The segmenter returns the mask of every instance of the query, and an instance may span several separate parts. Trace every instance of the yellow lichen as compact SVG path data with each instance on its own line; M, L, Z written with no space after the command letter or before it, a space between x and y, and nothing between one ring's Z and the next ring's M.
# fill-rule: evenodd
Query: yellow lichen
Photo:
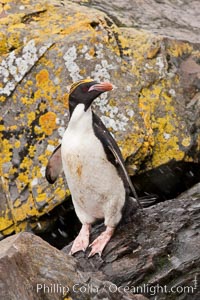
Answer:
M39 110L40 112L44 112L47 108L47 104L45 103L40 103Z
M13 226L13 220L8 218L9 217L0 217L0 232L4 230L5 228L9 228L12 224Z
M21 204L21 203L20 199L16 199L18 200L15 200L13 207L15 208L20 206Z
M27 80L26 85L31 87L32 85L33 87L33 81L31 80Z
M43 133L43 131L41 127L37 126L34 127L34 133L37 135L41 135L39 134ZM42 136L42 140L44 137L45 136ZM40 138L37 139L40 140Z
M58 96L58 101L61 101L64 107L67 109L69 108L69 104L68 99L69 99L69 95L70 94L66 93L64 94L59 98Z
M33 112L31 112L27 114L28 122L29 127L33 121L34 121L36 116L35 112L31 111Z
M181 144L185 147L186 147L190 146L191 142L191 137L189 136L187 137L186 137L182 140Z
M29 157L32 158L35 156L36 148L36 146L35 145L31 145L29 148Z
M3 102L7 99L6 98L5 96L0 96L0 101Z
M17 125L12 125L11 127L10 125L8 129L12 131L17 130L18 126L17 128Z
M191 53L193 49L191 45L190 44L186 42L178 41L177 40L175 41L171 40L171 42L167 50L167 52L174 56L174 57L178 57L184 55L182 54L187 54Z
M17 180L17 182L20 184L17 184L19 192L21 190L22 192L22 190L26 184L29 184L29 177L27 173L24 172L22 173L23 172L19 173Z
M10 50L11 49L15 49L19 48L23 45L23 41L20 38L20 33L15 30L15 32L10 34L7 40L7 44Z
M66 193L66 190L65 190L61 188L57 188L55 191L56 195L59 195L60 199L63 199L65 197L70 195L70 193L68 189Z
M42 163L42 165L46 166L48 161L48 158L51 154L51 152L47 150L46 149L45 153L39 156L38 157L38 161Z
M2 55L8 52L9 50L6 36L4 36L6 35L0 32L0 55Z
M22 99L20 99L23 104L26 105L31 105L32 103L33 102L29 100L31 99L26 96L23 97L20 98Z
M46 200L47 198L47 197L46 193L42 193L37 196L39 197L36 197L36 201L38 202L42 202Z
M0 135L1 142L1 146L0 161L0 175L4 175L2 173L2 167L4 163L9 162L10 162L12 155L12 151L13 145L6 139L2 139Z
M181 160L184 156L184 152L180 150L178 145L179 143L178 137L176 135L177 129L179 125L175 111L171 98L166 91L166 81L162 80L158 84L154 84L151 89L145 88L141 91L140 101L139 102L140 112L144 120L147 129L149 146L153 148L152 155L152 159L150 167L156 167L173 159ZM159 107L163 111L164 117L156 117L156 110Z
M14 144L15 148L19 148L21 144L20 140L16 140L18 141L15 141L15 146Z

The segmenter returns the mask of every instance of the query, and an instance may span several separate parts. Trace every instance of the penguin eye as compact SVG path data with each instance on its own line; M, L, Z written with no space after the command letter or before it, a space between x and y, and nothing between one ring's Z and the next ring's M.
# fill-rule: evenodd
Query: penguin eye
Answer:
M82 88L82 92L84 92L84 93L88 92L88 88L89 89L87 86L83 86Z

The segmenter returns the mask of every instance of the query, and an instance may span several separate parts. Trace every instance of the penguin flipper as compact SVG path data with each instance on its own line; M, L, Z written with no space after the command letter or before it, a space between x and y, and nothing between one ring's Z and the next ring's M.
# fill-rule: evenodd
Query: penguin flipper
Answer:
M115 149L110 146L112 145L108 145L109 148L112 152L115 157L116 160L119 164L120 165L126 179L133 195L138 203L139 206L141 206L139 201L137 200L138 198L136 191L134 187L128 174L124 164L122 160L120 158L118 154L115 150Z
M61 151L61 143L54 151L49 159L48 163L46 167L45 174L45 176L47 180L50 184L53 184L57 179L62 170L62 166Z

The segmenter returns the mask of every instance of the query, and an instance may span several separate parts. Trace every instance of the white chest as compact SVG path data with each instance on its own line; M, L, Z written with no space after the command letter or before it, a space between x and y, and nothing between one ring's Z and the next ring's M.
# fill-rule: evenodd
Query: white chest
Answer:
M80 113L80 112L75 111L70 121L67 129L65 132L63 137L61 150L64 170L68 180L69 180L69 176L73 178L77 177L76 180L83 180L83 175L89 177L89 172L95 169L102 169L102 164L106 162L106 156L101 143L95 135L93 130L92 121L92 113L90 109L89 111Z

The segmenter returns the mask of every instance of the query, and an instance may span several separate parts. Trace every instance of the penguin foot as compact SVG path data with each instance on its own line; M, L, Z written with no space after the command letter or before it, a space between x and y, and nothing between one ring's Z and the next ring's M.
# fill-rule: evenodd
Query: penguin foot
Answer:
M69 255L72 255L77 252L81 251L85 251L89 244L90 226L91 228L90 224L83 224L81 229L78 235L74 241L71 249Z
M102 252L105 247L111 238L114 232L114 228L108 226L104 232L103 232L88 246L92 248L92 249L88 257L88 258L94 256L95 254L99 254L100 258L102 253Z

